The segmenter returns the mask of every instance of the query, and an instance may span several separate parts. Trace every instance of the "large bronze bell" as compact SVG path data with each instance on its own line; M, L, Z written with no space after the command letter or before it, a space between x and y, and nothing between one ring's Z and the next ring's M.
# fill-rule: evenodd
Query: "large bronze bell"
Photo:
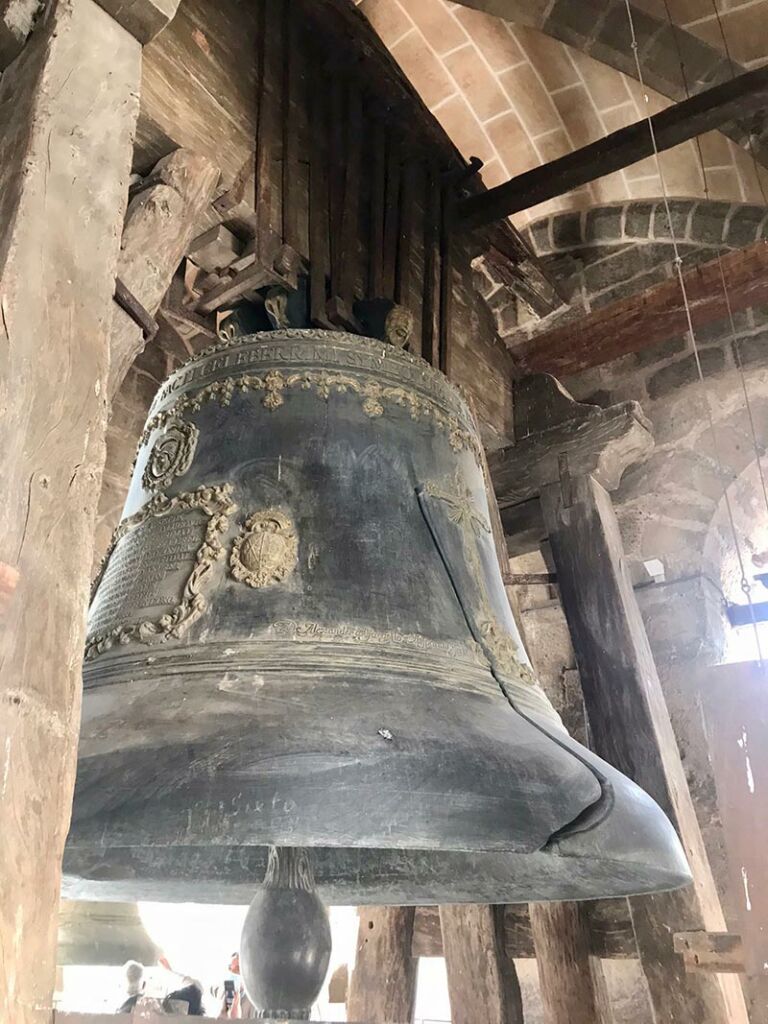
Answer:
M318 891L330 903L504 902L613 896L674 888L690 881L677 835L659 807L630 781L570 738L530 670L510 613L492 542L477 435L464 401L444 377L418 358L378 342L334 332L282 330L219 343L172 376L155 399L141 444L125 511L101 573L90 612L78 781L65 867L65 895L89 898L249 902L266 869L269 847L309 848Z

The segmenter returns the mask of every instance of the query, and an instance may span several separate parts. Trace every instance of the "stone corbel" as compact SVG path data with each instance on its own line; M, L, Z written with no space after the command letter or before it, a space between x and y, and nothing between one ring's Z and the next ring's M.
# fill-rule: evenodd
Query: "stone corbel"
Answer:
M627 401L605 408L577 402L554 377L547 374L536 374L522 380L515 385L515 444L493 453L488 460L500 509L516 506L539 496L545 487L571 477L591 476L608 491L616 490L625 468L647 457L654 445L651 426L637 402Z

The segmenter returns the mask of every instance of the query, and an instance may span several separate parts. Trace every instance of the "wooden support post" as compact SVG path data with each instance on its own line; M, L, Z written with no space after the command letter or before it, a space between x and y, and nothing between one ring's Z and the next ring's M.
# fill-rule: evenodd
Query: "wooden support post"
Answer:
M537 963L541 996L549 1024L612 1024L613 1016L600 960L590 954L590 939L586 914L583 907L577 903L554 902L531 904L529 910Z
M210 203L220 176L217 168L206 158L181 149L159 161L152 173L153 184L133 199L126 212L117 276L152 317L156 313L180 262L197 232L199 219ZM133 362L145 345L142 329L124 309L116 307L113 311L110 339L109 397L114 398Z
M593 749L635 781L661 805L677 826L694 875L693 888L629 900L638 948L657 1019L672 1024L734 1024L747 1019L739 982L727 976L689 975L673 947L673 932L700 930L724 931L725 925L663 694L634 592L626 572L618 524L609 493L591 476L569 477L543 488L541 500L563 604L579 666Z
M360 920L355 964L351 977L347 1001L347 1016L350 1021L363 1021L367 1024L408 1024L412 1019L415 1001L417 960L412 954L412 943L415 907L360 907L359 914Z
M503 908L485 905L459 904L440 906L440 917L453 1024L477 1024L482 1021L486 1024L523 1024L522 998L513 962L507 958L504 948L503 927Z
M739 982L731 976L690 975L673 946L673 933L698 930L725 931L724 920L655 665L632 586L626 572L618 524L607 488L616 487L624 469L653 445L637 403L627 403L604 411L577 403L551 377L540 375L523 380L517 389L516 420L517 444L492 459L491 471L502 505L525 501L540 494L543 516L551 546L563 604L579 666L593 749L646 790L675 821L692 868L693 888L629 900L639 954L657 1021L667 1024L746 1024L746 1011Z
M0 500L0 578L15 582L5 599L0 632L0 830L3 868L0 874L0 1020L21 1024L50 1024L54 981L61 859L69 822L80 716L81 665L96 508L100 491L107 412L108 333L138 107L141 45L92 0L51 0L24 48L0 79L0 135L5 143L0 172L0 375L4 381L0 430L4 443L3 485Z

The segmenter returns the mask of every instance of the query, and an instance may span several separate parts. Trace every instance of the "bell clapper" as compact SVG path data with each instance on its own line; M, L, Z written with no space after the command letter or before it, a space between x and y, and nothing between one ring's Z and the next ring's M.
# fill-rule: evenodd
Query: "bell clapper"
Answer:
M307 1020L325 979L331 951L331 935L328 911L315 890L310 854L305 848L270 847L265 878L250 905L242 930L240 950L240 964L245 988L259 1019Z

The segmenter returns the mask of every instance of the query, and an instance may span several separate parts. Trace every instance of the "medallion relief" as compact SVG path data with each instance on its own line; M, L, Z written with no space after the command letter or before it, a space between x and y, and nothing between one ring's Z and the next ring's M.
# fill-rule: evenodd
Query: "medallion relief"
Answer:
M289 576L296 566L298 555L298 540L293 522L287 514L276 508L269 508L254 513L247 519L240 534L234 542L230 560L230 569L233 577L255 589L263 588L281 582Z
M173 480L187 472L193 460L200 432L195 425L179 418L175 418L168 421L162 434L155 443L151 451L142 476L142 484L145 489L151 491L163 490L172 484Z

